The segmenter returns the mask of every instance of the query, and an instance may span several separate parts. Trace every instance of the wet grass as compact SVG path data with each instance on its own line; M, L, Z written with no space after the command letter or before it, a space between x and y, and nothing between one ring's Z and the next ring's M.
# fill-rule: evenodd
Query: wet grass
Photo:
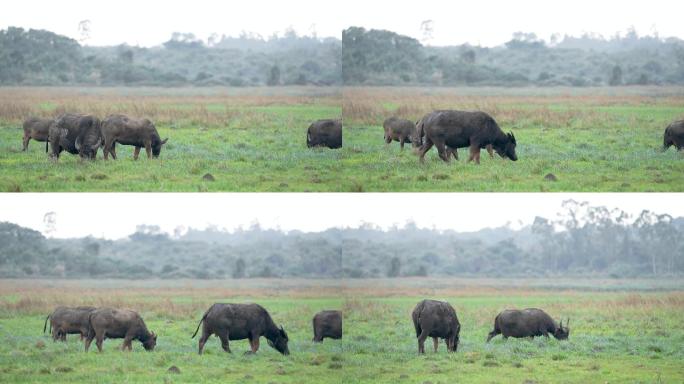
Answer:
M440 288L429 293L431 282L399 279L390 284L365 280L343 282L303 280L300 288L273 280L226 282L183 281L183 289L160 281L155 283L110 281L98 289L96 282L36 281L28 287L24 281L3 280L0 285L0 382L160 382L329 382L334 383L383 382L433 383L462 382L576 383L593 382L680 382L684 380L683 359L684 328L681 324L684 296L681 291L646 292L576 291L558 287L554 290L519 288L521 282L509 281L507 287L482 280L471 280L471 284L439 282ZM85 302L128 307L139 311L151 329L159 334L158 347L152 352L146 352L136 343L132 353L117 351L120 340L106 340L104 353L84 353L82 344L74 336L66 343L53 343L42 331L45 312L57 304L77 305ZM202 357L196 354L197 341L190 338L204 309L215 301L230 302L255 301L265 306L290 335L291 356L282 356L263 343L259 354L251 356L242 354L249 348L246 341L232 341L233 354L228 355L221 350L217 339L211 338ZM449 301L456 309L463 328L458 353L448 355L442 342L438 353L433 353L430 341L425 355L419 355L410 313L416 303L425 297ZM568 341L538 339L504 340L498 337L488 344L484 343L495 315L504 308L542 307L554 317L570 318L571 335ZM312 344L310 319L315 312L325 308L343 309L345 334L343 340ZM409 294L410 290L427 290L419 295ZM569 286L587 286L585 281ZM329 291L337 285L337 294Z

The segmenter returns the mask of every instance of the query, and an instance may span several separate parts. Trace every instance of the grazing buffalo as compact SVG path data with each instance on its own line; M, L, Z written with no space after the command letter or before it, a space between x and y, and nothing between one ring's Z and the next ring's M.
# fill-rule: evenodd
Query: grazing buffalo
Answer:
M564 328L562 321L558 324L546 313L542 310L534 308L529 308L522 310L505 310L498 314L495 319L494 328L488 335L487 342L497 335L502 334L505 340L509 337L520 338L526 337L545 336L547 339L551 333L556 339L563 340L568 338L570 331L568 327L569 319L566 323Z
M342 316L341 311L333 310L325 310L316 314L313 318L313 329L314 333L313 342L322 342L324 338L341 339L342 337Z
M113 159L116 159L115 147L116 143L135 146L134 155L134 159L137 160L139 155L140 150L143 146L146 151L148 159L153 157L158 158L163 145L167 143L168 138L161 140L156 128L152 122L148 119L133 119L123 115L110 115L102 122L102 131L104 142L104 157L106 161L110 153Z
M678 151L684 149L684 120L680 120L674 122L667 127L664 133L663 147L663 151L667 150L670 146L674 145Z
M63 114L50 124L48 140L46 143L46 153L48 148L48 142L51 149L50 157L56 161L62 151L66 151L72 154L78 154L83 159L95 159L98 150L102 143L101 126L101 122L97 117L90 115Z
M310 125L307 131L307 148L321 146L333 149L342 148L342 120L323 119L325 120L317 120Z
M422 118L416 122L411 134L412 146L416 149L423 145L424 141L424 133L422 123ZM453 156L455 160L458 160L458 155L457 148L453 148L446 144L446 157L449 158ZM494 156L492 144L487 144L485 147L491 159L495 157Z
M52 335L53 341L61 340L66 341L67 334L80 334L81 339L85 338L88 334L89 324L88 320L90 312L96 309L95 307L81 306L73 308L60 306L55 309L51 314L47 316L44 324L44 328L43 332L45 333L49 319L50 323L50 331Z
M404 143L411 143L411 137L414 133L415 127L414 123L408 120L402 119L395 117L390 117L383 122L384 133L384 137L386 144L390 144L393 141L399 141L402 151L404 147Z
M418 340L418 345L419 353L425 353L424 342L429 337L433 337L434 351L437 352L439 338L445 339L448 351L456 353L459 341L460 325L455 310L449 303L432 300L423 300L417 304L412 313L412 317Z
M52 119L42 119L33 117L25 120L23 124L23 129L24 133L23 138L23 146L22 151L27 151L29 142L32 138L33 139L39 142L48 142L49 129L50 125L53 121Z
M261 336L265 337L272 348L285 355L289 355L288 342L288 336L282 326L277 327L268 312L260 305L251 303L247 304L232 304L214 303L204 314L192 338L196 335L202 324L202 335L199 341L199 354L202 354L204 346L208 338L213 334L220 338L223 350L230 353L229 340L236 340L249 339L252 354L259 350L259 341Z
M444 110L430 113L424 116L418 123L414 135L418 137L425 137L419 150L420 160L424 162L424 157L434 144L437 148L440 158L446 162L450 160L446 147L454 149L465 147L470 147L470 156L468 161L474 160L479 164L481 148L485 148L489 145L502 157L516 161L517 157L515 152L516 140L512 133L505 134L499 127L492 117L483 112L472 112L464 111Z
M152 351L156 346L157 335L149 331L141 316L136 312L129 310L122 310L110 308L100 308L91 312L89 316L89 329L85 345L85 351L87 352L92 341L95 337L98 350L102 353L102 343L105 338L123 338L122 350L132 350L132 340L139 340L147 351Z

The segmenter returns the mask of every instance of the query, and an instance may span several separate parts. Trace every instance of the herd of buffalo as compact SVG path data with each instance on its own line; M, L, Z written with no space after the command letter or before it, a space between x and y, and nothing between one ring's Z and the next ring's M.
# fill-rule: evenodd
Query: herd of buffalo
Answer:
M102 120L92 115L64 114L54 119L29 118L24 123L23 150L27 151L30 139L46 143L46 153L50 145L50 158L57 160L63 150L86 159L96 159L98 148L102 148L105 160L111 155L116 160L116 144L135 146L134 159L138 158L141 147L145 149L148 157L158 157L162 147L169 139L161 139L153 123L148 119L136 119L121 115L111 115ZM395 117L387 118L383 124L385 142L399 141L402 150L405 143L411 143L418 153L421 163L432 146L436 147L440 158L447 163L452 156L458 160L458 148L469 148L469 161L480 162L480 150L486 148L491 158L495 152L504 158L516 161L516 139L512 133L504 133L493 118L485 112L477 111L437 110L425 115L416 122ZM342 119L321 119L313 122L307 129L306 143L308 147L327 147L333 149L342 148ZM679 150L684 149L684 120L672 122L664 132L663 151L674 145Z
M59 306L45 320L43 332L47 330L48 320L53 341L66 341L67 334L79 334L85 345L86 353L94 338L100 353L104 339L124 339L121 350L132 350L132 340L138 340L148 352L154 349L157 341L157 335L149 330L139 314L130 310L84 306L76 307ZM256 303L236 304L214 303L202 316L192 338L202 329L198 350L202 354L205 344L211 335L218 336L224 351L231 352L228 341L248 339L251 347L249 353L257 353L261 336L266 338L268 345L284 355L289 355L288 335L282 326L277 326L266 309ZM439 338L445 340L447 351L457 352L461 326L454 308L447 302L432 300L421 300L412 311L412 318L418 340L418 353L425 353L424 342L429 336L433 339L435 353L438 348ZM529 308L522 310L504 310L495 317L493 330L488 334L487 342L500 333L505 338L512 337L517 338L543 336L547 338L551 335L560 340L568 339L569 334L568 321L556 323L544 310ZM313 342L322 342L324 338L342 339L342 312L335 310L324 310L313 316Z

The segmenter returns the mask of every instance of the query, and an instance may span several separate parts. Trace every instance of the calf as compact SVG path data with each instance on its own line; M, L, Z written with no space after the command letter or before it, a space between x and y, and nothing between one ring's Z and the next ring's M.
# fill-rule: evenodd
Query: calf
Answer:
M23 124L23 146L22 151L27 151L30 140L33 139L39 142L48 142L49 129L50 125L53 121L52 119L42 119L33 117L25 120Z
M338 120L325 119L323 120L317 120L310 125L307 131L307 146L308 148L321 146L333 149L342 148L342 121L338 119Z
M322 342L325 337L336 339L342 339L342 316L341 311L331 310L325 310L316 314L313 318L313 331L314 333L313 342Z
M402 151L404 147L404 143L411 143L411 137L415 128L414 123L409 120L397 118L398 117L390 117L383 122L385 144L389 144L393 141L399 141Z
M51 334L54 341L60 340L65 341L68 334L80 334L81 341L87 336L89 327L88 319L90 314L96 307L85 306L73 307L75 308L59 306L51 314L46 317L44 328L44 334L49 320Z

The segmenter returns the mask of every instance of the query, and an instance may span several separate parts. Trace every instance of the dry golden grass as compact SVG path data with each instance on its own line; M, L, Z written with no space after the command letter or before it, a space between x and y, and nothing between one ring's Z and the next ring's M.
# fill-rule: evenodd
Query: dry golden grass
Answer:
M446 109L481 110L497 117L497 121L506 124L523 121L554 126L567 126L572 120L580 117L594 121L604 119L606 114L595 111L587 111L585 107L632 106L657 105L661 106L680 107L684 102L684 95L680 88L665 88L639 94L617 90L612 94L604 91L580 90L553 90L546 94L536 95L533 90L526 93L496 89L492 91L449 88L439 89L417 88L396 88L370 87L360 88L350 87L343 90L343 118L353 123L378 125L389 116L388 110L393 110L392 115L414 120L433 110ZM563 110L551 110L550 106L564 106Z
M130 88L66 88L0 87L0 121L17 123L31 116L48 118L57 116L63 113L82 113L93 114L102 118L111 114L124 114L137 117L145 117L159 123L171 124L180 121L184 123L214 125L223 125L237 118L253 118L260 113L248 109L252 107L324 105L339 106L342 94L335 88L325 89L289 88L265 90L261 89L246 89L231 93L220 89L200 90L196 89Z

